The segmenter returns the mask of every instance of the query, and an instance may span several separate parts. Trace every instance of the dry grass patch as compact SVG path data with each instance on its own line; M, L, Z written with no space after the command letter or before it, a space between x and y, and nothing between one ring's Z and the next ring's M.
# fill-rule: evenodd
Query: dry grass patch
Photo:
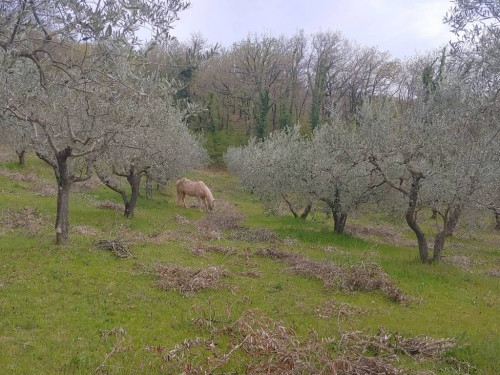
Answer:
M124 212L124 205L108 200L104 200L106 201L101 201L97 203L97 207L101 209L118 211L119 212Z
M325 301L323 305L314 309L316 315L321 318L340 317L349 317L366 313L365 311L361 309L346 302L342 302L334 299Z
M0 146L0 162L6 162L15 160L15 156L11 150L6 146L2 144Z
M48 218L41 213L36 208L30 207L25 207L20 210L15 210L7 208L3 210L0 216L1 230L3 234L7 232L19 229L24 231L28 234L32 235L36 233L46 226L48 222Z
M34 186L33 186L31 190L35 192L36 195L44 197L56 197L57 195L57 188L55 185L48 183L44 183L46 184L38 184Z
M494 269L491 269L486 271L486 274L493 277L500 277L500 269L498 268Z
M174 219L175 222L181 224L186 225L190 225L193 223L190 220L181 215L177 214L175 214Z
M293 273L322 280L326 288L335 287L345 291L380 291L390 300L407 306L413 299L403 293L387 275L377 263L362 263L351 266L348 270L336 265L332 262L322 262L309 259L301 254L272 249L260 249L255 254L287 263L292 266L285 270Z
M270 230L266 228L241 228L236 229L232 229L230 237L233 239L249 242L262 242L277 243L281 242L281 239L277 233Z
M427 337L405 338L396 333L381 331L376 335L370 335L359 331L343 333L340 339L330 338L320 338L315 332L311 332L305 339L300 338L295 331L281 322L266 316L258 309L251 309L242 315L235 323L218 330L213 328L213 315L209 316L211 332L211 339L194 338L184 340L170 349L160 346L149 346L145 349L156 351L164 361L162 368L171 373L181 373L193 375L218 373L223 371L234 357L239 364L242 357L246 358L246 374L254 375L258 374L317 375L322 374L345 375L392 375L408 373L394 364L400 361L400 355L406 355L413 359L430 358L439 360L446 350L453 348L456 344L454 339L434 339ZM229 346L220 345L218 341L225 342L229 341Z
M101 234L100 230L88 226L82 225L80 226L75 226L73 229L76 233L84 235L98 236L97 235Z
M342 280L342 286L344 290L351 291L380 291L390 300L401 304L402 305L409 305L412 300L409 296L405 295L396 285L394 281L390 279L386 272L376 263L359 263L361 264L352 265L345 276Z
M240 222L246 218L237 210L235 205L229 201L221 200L217 200L216 206L215 210L208 213L202 219L198 221L198 226L202 228L206 228L215 229L219 231L238 228L240 227Z
M40 181L39 180L39 179L36 175L29 173L22 173L15 171L10 171L6 169L0 169L0 175L2 175L14 181L21 182L28 182L32 183Z
M262 272L258 270L252 269L254 270L250 270L238 272L238 275L246 277L257 278L261 277L262 276Z
M381 243L387 243L392 244L397 246L414 247L417 245L416 240L414 241L404 237L404 235L397 231L397 229L388 225L366 225L348 224L347 231L354 236L373 241Z
M22 173L15 171L11 171L4 169L0 169L0 174L14 181L21 182L26 182L34 184L23 188L25 188L33 192L37 195L46 197L48 196L52 197L57 195L57 186L54 184L39 178L35 175L31 173Z
M224 256L224 257L233 256L237 254L236 248L229 246L216 245L203 243L198 242L198 243L193 244L189 247L191 255L201 257L206 257L208 253L215 253Z
M100 179L96 176L93 176L88 179L84 181L80 182L75 182L72 186L72 190L76 192L87 192L96 188L103 185L103 184Z
M338 254L343 255L346 253L344 251L337 248L338 247L329 246L331 245L327 245L323 247L323 250L326 252Z
M193 233L187 230L183 229L171 229L173 230L168 230L160 232L155 232L149 235L150 236L145 236L144 241L146 241L154 244L159 245L163 244L169 241L193 241Z
M442 356L449 349L456 347L456 340L451 338L439 339L435 339L428 336L419 336L412 338L405 338L398 333L386 332L381 328L377 334L373 335L361 331L345 332L341 338L341 342L345 349L346 353L350 353L351 356L357 356L372 353L378 356L383 356L397 358L397 354L404 354L419 360L430 358L436 359Z
M221 285L220 280L230 273L225 268L217 266L210 266L199 269L194 269L177 266L170 266L158 265L156 268L156 273L157 279L154 284L159 287L166 290L174 290L184 294L189 294L204 289L218 289Z
M448 263L463 269L469 270L473 265L473 263L469 256L463 255L454 255L452 256L443 256L442 261L446 263Z
M197 236L198 238L204 240L209 241L216 240L220 240L225 238L224 234L220 231L216 229L208 227L202 227L198 226Z

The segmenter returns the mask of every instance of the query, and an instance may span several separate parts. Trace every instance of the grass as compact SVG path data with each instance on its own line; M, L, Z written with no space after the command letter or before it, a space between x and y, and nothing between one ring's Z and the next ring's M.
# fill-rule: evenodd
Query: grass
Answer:
M1 228L0 247L0 372L19 374L92 373L170 373L172 364L163 361L158 353L171 349L183 340L199 337L214 341L217 349L229 351L231 338L221 329L232 324L248 310L259 308L264 315L293 328L302 341L314 330L321 337L338 337L343 331L362 330L374 334L380 327L407 337L425 335L437 338L455 337L460 346L447 352L445 357L456 361L414 361L404 355L401 365L408 370L431 370L437 373L464 373L457 361L471 363L471 371L480 374L500 373L500 322L500 279L484 274L487 269L499 267L500 235L487 232L475 234L474 239L459 235L447 244L444 255L458 252L474 259L473 267L466 269L447 263L424 265L419 262L416 248L348 235L335 235L330 231L331 223L301 222L287 216L277 217L266 216L256 198L237 187L237 178L224 172L208 170L190 174L205 181L219 201L230 200L245 217L243 225L253 228L267 228L275 231L288 242L277 244L240 241L229 237L209 241L197 238L196 221L206 216L196 208L185 209L175 204L175 196L171 187L162 192L156 192L151 200L140 197L135 218L128 220L119 212L97 208L97 202L107 200L120 203L118 195L101 186L85 192L73 193L70 202L71 240L67 246L55 246L54 241L55 197L36 195L32 187L38 183L53 184L52 171L31 156L24 171L11 162L0 163L0 170L36 175L37 182L20 181L0 174L0 213L34 206L43 218L43 227L34 232ZM287 272L285 263L259 256L244 257L245 253L268 247L297 252L317 261L332 261L344 267L361 262L377 262L406 294L419 298L421 302L405 307L390 301L378 292L344 293L334 289L326 289L321 281ZM207 289L185 294L156 287L154 269L157 264L182 266L198 269L214 265L230 270L218 290ZM314 310L332 299L348 303L367 312L346 317L319 318ZM118 259L108 251L97 249L95 240L117 238L130 241L133 259ZM256 361L239 350L214 373L233 371L245 373L248 364ZM204 257L190 255L190 245L209 243L215 246L230 246L237 250L236 256L210 252ZM355 218L354 225L384 224L410 238L405 227L373 213ZM188 234L185 239L154 242L149 239L152 234L185 229ZM77 234L75 226L87 226L97 230L98 236ZM174 215L181 215L195 224L179 224ZM204 356L192 356L192 364L203 363ZM260 277L244 276L247 270L257 270ZM335 354L335 343L328 349Z

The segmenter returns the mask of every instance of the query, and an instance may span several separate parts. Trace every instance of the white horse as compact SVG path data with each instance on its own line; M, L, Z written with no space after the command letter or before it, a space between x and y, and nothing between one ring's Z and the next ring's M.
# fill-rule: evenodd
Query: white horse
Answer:
M185 201L185 195L197 197L200 211L203 211L202 206L202 202L205 207L205 210L212 210L215 206L215 200L209 188L201 181L193 181L186 178L182 178L176 182L177 196L178 202L182 201L183 206L187 208Z

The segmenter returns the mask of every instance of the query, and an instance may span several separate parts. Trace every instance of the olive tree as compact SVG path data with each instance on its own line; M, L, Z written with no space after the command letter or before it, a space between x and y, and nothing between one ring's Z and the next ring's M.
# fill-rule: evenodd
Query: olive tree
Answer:
M69 236L69 194L71 183L90 177L89 158L116 133L116 121L110 121L113 105L113 97L125 88L116 72L115 59L124 58L129 63L136 63L141 59L133 47L139 43L135 33L143 26L151 30L153 41L161 41L169 38L169 31L179 12L188 6L189 2L178 0L127 0L91 3L77 0L44 0L38 1L20 0L0 2L0 22L1 74L8 77L2 77L2 81L7 83L0 88L0 102L6 114L31 125L36 154L53 168L58 185L56 232L56 243L68 242ZM30 66L20 66L19 61L30 62Z
M135 75L123 80L129 88L137 87L128 94L113 99L113 120L116 124L116 131L99 154L94 162L95 170L104 184L121 195L125 206L124 214L128 217L133 216L139 193L141 179L145 176L160 183L164 183L195 167L204 165L208 158L206 151L202 147L201 139L190 132L185 122L185 114L173 105L171 97L172 89L167 81L159 79L153 75ZM116 177L122 177L126 179L130 188L130 194L120 184Z
M10 145L15 152L18 158L18 164L22 169L25 165L25 154L32 149L31 131L32 129L28 121L17 120L8 115L0 117L0 137L9 145Z
M336 114L329 123L316 128L311 137L301 136L298 126L273 133L262 142L252 140L247 146L228 149L225 158L228 168L240 177L244 186L248 187L268 205L284 201L295 217L306 218L312 207L312 203L317 200L324 202L332 213L335 233L343 233L348 214L370 199L376 189L385 182L371 172L373 168L368 162L360 143L364 142L354 122L344 120ZM299 214L298 207L305 207L303 213Z
M68 238L69 224L69 196L72 183L90 178L90 169L85 164L85 158L97 149L102 142L112 130L107 127L102 127L103 122L98 121L94 111L100 109L92 109L100 99L94 94L88 93L83 95L74 87L56 84L48 84L43 88L38 85L31 86L35 68L17 70L15 65L10 71L8 83L5 87L7 93L3 92L5 112L16 119L30 124L31 128L30 138L38 157L47 163L53 168L58 187L56 229L56 238L58 243L66 242ZM51 73L45 74L52 79Z
M477 116L489 116L492 121L499 122L500 104L500 2L492 0L453 0L453 6L445 17L445 22L450 26L452 31L457 35L458 39L452 43L452 53L462 69L468 72L468 84L473 89L476 108L472 113L472 117ZM500 193L496 193L489 206L495 216L496 229L500 231Z
M332 111L329 123L323 125L314 130L309 147L310 161L312 168L312 177L309 186L315 197L326 203L332 214L334 221L334 232L343 234L349 213L355 210L360 204L368 202L376 191L384 182L377 176L372 173L372 168L368 162L363 146L366 142L355 121L343 119L338 112Z
M300 133L299 126L271 133L264 141L260 141L255 138L249 141L248 145L243 147L232 147L227 150L224 159L229 170L239 176L243 185L248 188L261 199L269 209L273 209L281 202L285 203L295 217L306 218L312 207L312 197L309 193L307 183L311 177L307 172L310 164L307 155L307 141Z
M450 78L451 82L442 84L430 100L417 99L405 113L397 114L394 105L376 109L365 106L359 119L366 141L366 151L369 161L380 178L395 191L399 192L407 198L407 206L405 212L406 222L415 234L417 238L421 262L440 261L446 237L451 234L461 217L488 201L493 189L500 181L498 171L500 138L489 122L471 124L461 120L468 117L462 115L468 108L461 105L464 96L462 84ZM430 256L425 232L420 227L419 211L424 208L434 208L441 219L442 224L434 240L432 257Z

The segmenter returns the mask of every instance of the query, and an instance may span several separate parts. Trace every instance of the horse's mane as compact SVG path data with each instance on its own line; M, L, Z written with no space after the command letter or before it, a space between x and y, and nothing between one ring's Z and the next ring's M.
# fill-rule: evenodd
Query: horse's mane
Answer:
M212 202L214 201L214 199L210 189L202 182L201 183L205 189L206 194L209 201Z

